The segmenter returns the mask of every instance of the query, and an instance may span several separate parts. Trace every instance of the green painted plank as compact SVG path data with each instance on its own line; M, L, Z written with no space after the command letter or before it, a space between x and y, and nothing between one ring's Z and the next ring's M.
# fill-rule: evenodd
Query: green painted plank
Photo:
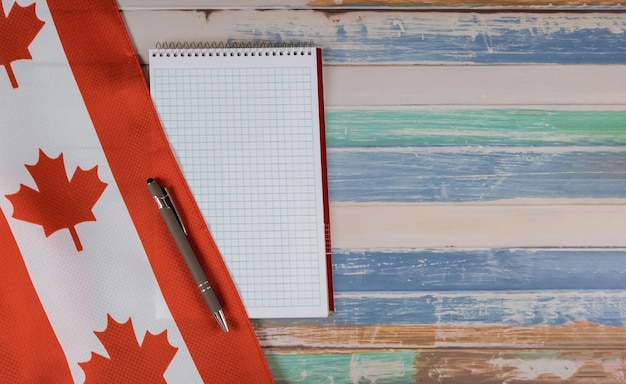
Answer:
M415 364L416 351L411 350L405 351L379 352L337 353L322 353L318 354L298 353L280 353L266 352L266 357L273 375L277 383L312 383L316 384L331 383L335 384L346 383L389 383L387 384L414 382L416 373Z
M626 145L626 111L614 110L552 110L504 108L500 109L471 109L437 108L439 109L331 110L326 112L327 146L332 147L426 146L464 146L468 145L485 146L591 146Z

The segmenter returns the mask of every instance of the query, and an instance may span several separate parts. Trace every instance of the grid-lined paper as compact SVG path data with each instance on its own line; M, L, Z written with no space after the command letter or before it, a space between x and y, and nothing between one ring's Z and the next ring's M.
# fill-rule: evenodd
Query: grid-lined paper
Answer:
M328 316L328 302L324 223L322 170L316 52L312 49L303 54L266 55L259 49L253 57L248 50L232 49L232 54L208 55L207 51L192 51L191 55L169 54L156 50L150 51L150 75L151 93L169 141L215 240L252 318Z

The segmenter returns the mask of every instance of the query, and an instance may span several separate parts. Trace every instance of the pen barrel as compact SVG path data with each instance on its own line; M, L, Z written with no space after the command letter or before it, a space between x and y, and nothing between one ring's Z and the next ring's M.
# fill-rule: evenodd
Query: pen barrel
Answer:
M163 218L170 231L193 277L210 309L214 313L220 310L221 306L213 290L209 284L206 276L200 265L186 236L182 230L175 214L170 208L165 207L160 209Z
M209 284L207 280L203 284L199 284L198 286L206 302L210 309L214 314L222 309L221 305L217 298L213 289L212 289Z

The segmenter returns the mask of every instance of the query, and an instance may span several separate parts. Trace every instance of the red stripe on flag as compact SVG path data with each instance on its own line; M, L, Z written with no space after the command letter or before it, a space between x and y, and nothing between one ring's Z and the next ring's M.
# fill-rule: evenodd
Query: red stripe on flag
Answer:
M71 383L72 379L69 367L62 349L54 332L32 283L22 256L5 216L0 209L0 242L2 246L2 257L0 257L0 300L2 312L0 316L0 359L2 366L0 373L0 383Z
M169 146L151 99L133 48L126 32L115 1L100 1L48 0L50 9L65 52L112 171L145 249L166 301L204 382L227 383L268 383L273 381L264 356L233 282L207 228ZM194 281L160 216L154 201L147 191L146 180L153 176L168 187L177 200L177 206L192 237L193 245L202 257L200 263L209 277L222 304L231 332L227 334L221 330L204 302Z

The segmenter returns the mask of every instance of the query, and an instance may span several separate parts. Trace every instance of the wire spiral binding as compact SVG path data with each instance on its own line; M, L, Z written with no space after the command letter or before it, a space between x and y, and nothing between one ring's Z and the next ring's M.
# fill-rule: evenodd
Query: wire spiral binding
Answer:
M163 42L158 42L155 49L151 50L150 53L153 57L211 57L215 56L218 57L251 56L255 57L272 56L288 56L311 55L314 49L313 45L309 43L304 44L298 43L285 43L275 44L262 42L260 43L235 43L231 44L204 42L193 43Z

